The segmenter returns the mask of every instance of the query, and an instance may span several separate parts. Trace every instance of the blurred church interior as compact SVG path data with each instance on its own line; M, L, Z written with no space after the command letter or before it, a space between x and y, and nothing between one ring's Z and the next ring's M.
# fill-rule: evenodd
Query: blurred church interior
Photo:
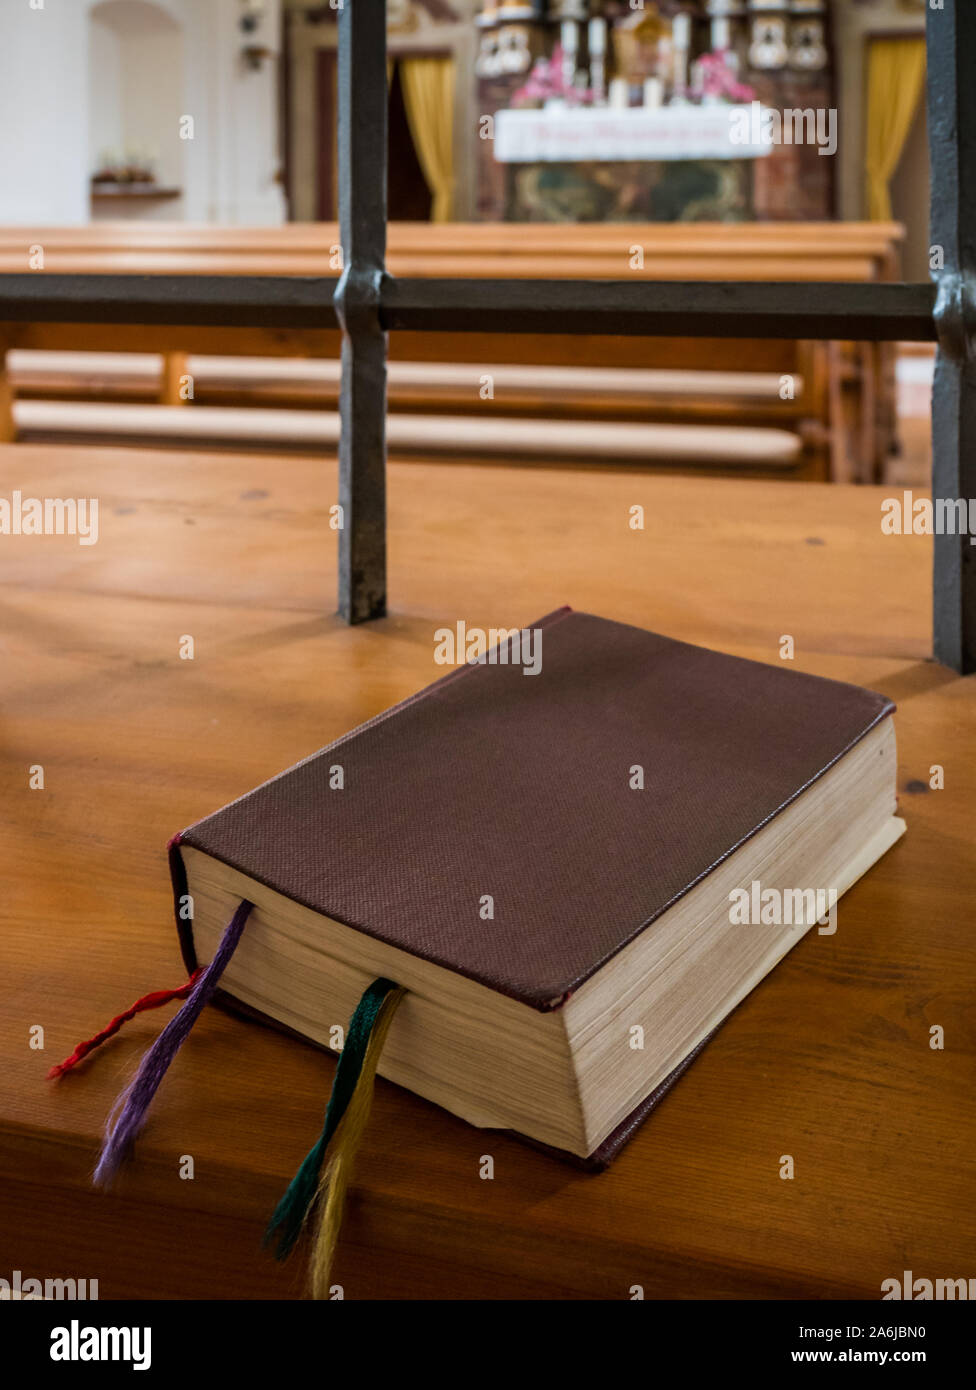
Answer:
M490 0L388 0L389 268L392 274L628 279L928 279L929 259L924 0ZM0 133L0 270L335 274L342 267L336 222L336 0L78 0L70 5L5 7ZM932 351L920 345L700 340L510 340L504 360L485 360L444 334L413 361L394 350L389 375L390 459L455 457L846 482L926 483ZM6 439L316 453L336 446L338 365L334 358L112 350L111 334L94 332L90 352L13 346L6 354L0 432Z

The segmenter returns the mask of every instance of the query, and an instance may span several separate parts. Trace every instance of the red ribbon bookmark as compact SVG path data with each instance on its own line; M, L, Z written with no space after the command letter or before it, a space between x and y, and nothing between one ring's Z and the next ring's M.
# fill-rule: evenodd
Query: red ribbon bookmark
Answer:
M183 985L177 988L152 992L139 999L128 1009L114 1018L104 1029L89 1039L79 1043L71 1055L59 1064L52 1066L47 1075L47 1079L56 1079L72 1068L93 1050L117 1032L123 1024L142 1012L160 1007L172 1001L185 999L193 989L203 971L202 967L197 969Z

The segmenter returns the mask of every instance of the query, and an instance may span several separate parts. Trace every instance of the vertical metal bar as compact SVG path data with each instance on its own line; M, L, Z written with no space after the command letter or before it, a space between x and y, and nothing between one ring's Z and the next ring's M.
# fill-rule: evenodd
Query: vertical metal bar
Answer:
M386 245L387 153L386 0L338 0L338 190L340 235L344 268L333 298L343 333L341 359L339 485L342 525L339 534L339 612L349 624L383 616L386 610L386 499L385 492L387 339L378 315Z
M928 113L931 162L931 241L936 267L933 273L938 287L935 316L939 342L932 403L933 499L965 501L976 497L976 363L973 344L976 323L976 88L972 68L976 48L976 4L971 0L944 0L927 8ZM933 630L935 658L963 674L976 670L976 550L967 534L946 534L934 536Z

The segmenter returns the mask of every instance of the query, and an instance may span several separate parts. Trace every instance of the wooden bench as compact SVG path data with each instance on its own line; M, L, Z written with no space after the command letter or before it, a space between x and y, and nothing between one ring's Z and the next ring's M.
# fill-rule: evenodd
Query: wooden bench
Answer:
M893 357L890 347L789 341L592 338L468 333L446 335L393 333L390 356L399 361L470 363L491 376L493 366L560 366L726 373L726 382L674 397L665 379L657 391L646 378L630 392L590 393L585 406L599 418L783 428L796 433L802 444L797 473L812 477L880 477L894 438ZM587 278L887 279L894 275L901 229L893 224L831 224L535 225L391 224L388 265L393 274L428 276ZM0 228L0 272L24 271L31 248L42 248L44 269L61 272L299 274L337 275L338 228L333 224L295 224L269 229L126 223L64 229ZM6 345L34 349L157 350L167 355L155 397L166 404L181 404L180 383L188 371L186 352L337 357L339 334L270 334L257 330L128 328L36 324L7 332ZM551 392L508 387L488 401L464 386L456 391L432 368L406 391L391 390L393 410L476 412L482 416L580 413ZM320 378L296 369L290 382L235 379L229 371L193 399L240 405L333 404L328 388L316 396ZM728 386L728 373L791 378L793 394L785 399L777 387ZM13 381L6 391L29 394L37 385ZM6 436L14 437L8 412Z
M631 273L648 279L871 280L896 278L903 228L897 223L829 223L549 224L460 224L390 223L388 231L388 267L393 275L493 275L565 278L627 278ZM331 251L340 243L337 223L291 223L269 229L152 222L124 222L65 228L0 227L0 272L28 271L30 247L43 247L45 269L71 273L99 270L178 273L189 268L213 274L328 274ZM643 266L634 265L633 247L643 248Z

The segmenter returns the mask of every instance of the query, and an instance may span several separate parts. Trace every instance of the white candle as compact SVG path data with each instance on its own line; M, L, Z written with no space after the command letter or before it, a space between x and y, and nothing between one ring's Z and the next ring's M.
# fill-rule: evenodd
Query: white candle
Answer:
M628 79L621 77L614 77L609 84L609 105L614 108L628 108L630 101L630 92Z
M563 21L560 27L560 38L562 50L562 81L564 89L568 90L573 86L575 76L578 41L576 24L572 21Z
M651 76L644 81L644 104L646 108L657 108L661 106L663 101L663 83L659 77Z
M730 21L726 18L717 17L712 20L711 46L713 51L728 50L731 46L731 30Z

